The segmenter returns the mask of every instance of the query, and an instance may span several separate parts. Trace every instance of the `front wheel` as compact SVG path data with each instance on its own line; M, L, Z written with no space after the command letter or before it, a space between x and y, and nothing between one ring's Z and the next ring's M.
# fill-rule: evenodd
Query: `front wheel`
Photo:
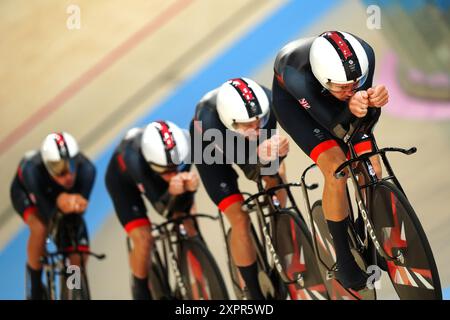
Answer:
M179 257L180 261L180 267L183 278L187 288L187 294L190 299L199 300L227 300L229 299L227 290L219 268L215 260L206 245L200 239L188 239L181 240L180 247L180 253Z
M387 261L388 271L391 281L400 299L435 299L442 300L441 286L438 272L432 251L425 233L414 210L405 196L396 186L384 180L375 186L372 193L373 197L370 210L376 236L380 245L390 257L400 257L393 261Z
M90 293L89 289L87 276L84 268L80 268L80 273L78 274L76 273L72 275L68 275L64 274L60 276L60 294L61 300L90 300Z
M303 284L296 283L288 285L288 289L291 299L296 300L324 300L328 299L327 290L323 282L319 269L317 265L311 240L310 234L303 221L299 219L295 213L285 210L281 210L275 217L274 243L276 252L280 259L281 266L288 276L290 281L295 280L298 275L303 276Z
M258 278L261 291L267 300L284 300L287 295L286 287L275 270L270 267L267 261L261 244L254 228L251 224L251 231L252 241L255 247L256 253L256 261L258 269ZM227 234L227 248L229 248L229 266L235 294L238 300L246 300L253 299L250 294L242 277L238 268L234 263L232 258L230 249L231 247L231 228Z
M361 294L353 290L344 288L336 278L327 275L331 269L332 270L336 263L336 254L332 237L329 231L323 210L322 203L319 199L313 204L312 211L313 225L315 237L316 256L319 268L331 299L334 300L376 300L376 293L375 289L365 290L364 295ZM357 263L361 269L366 270L367 264L361 253L353 247L351 251Z
M168 300L172 299L171 294L170 288L167 277L167 272L162 263L160 255L158 250L155 246L151 252L151 262L149 270L149 274L148 279L149 283L149 287L151 294L153 300Z

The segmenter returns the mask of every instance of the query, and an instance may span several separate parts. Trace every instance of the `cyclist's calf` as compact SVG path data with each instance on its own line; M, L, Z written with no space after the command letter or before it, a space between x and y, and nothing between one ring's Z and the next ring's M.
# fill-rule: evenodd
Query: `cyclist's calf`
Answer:
M153 245L154 240L151 231L150 226L143 226L132 230L129 234L133 244L133 248L130 254L130 264L133 274L137 277L143 279L148 276L148 267L150 260L150 251Z
M40 258L44 255L45 249L45 244L48 232L47 226L45 225L37 215L30 215L26 222L30 229L30 234L28 244L28 264L33 268L37 270L41 268L41 263Z
M248 266L255 262L256 258L256 252L250 234L250 224L251 224L249 215L241 209L242 204L241 200L229 206L225 211L226 216L231 225L231 253L234 261L237 266Z

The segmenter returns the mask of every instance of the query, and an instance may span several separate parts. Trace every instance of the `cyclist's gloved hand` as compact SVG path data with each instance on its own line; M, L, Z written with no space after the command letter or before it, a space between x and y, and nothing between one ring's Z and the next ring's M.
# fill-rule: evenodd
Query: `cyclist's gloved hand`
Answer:
M369 106L376 107L381 107L385 106L388 102L389 98L389 96L387 88L383 85L377 85L373 87L368 89L367 91L369 99Z
M66 214L77 213L81 213L85 211L87 207L88 202L84 197L79 194L71 194L63 192L58 195L56 202L58 208L62 213Z
M87 208L88 202L82 195L78 194L73 194L75 195L72 195L74 199L73 202L73 212L78 213L83 213Z
M367 92L362 90L357 92L350 98L349 103L349 108L352 114L359 118L363 117L367 114L368 110L369 102L369 96Z
M184 181L182 177L181 173L180 173L171 178L171 179L169 183L169 186L168 190L169 194L174 195L174 196L179 195L185 192Z
M199 178L197 173L195 172L181 172L180 175L184 182L184 186L186 191L195 192L197 189L199 185Z
M277 134L266 140L258 146L258 157L264 162L268 162L273 161L279 157L285 157L289 151L289 142L288 138Z

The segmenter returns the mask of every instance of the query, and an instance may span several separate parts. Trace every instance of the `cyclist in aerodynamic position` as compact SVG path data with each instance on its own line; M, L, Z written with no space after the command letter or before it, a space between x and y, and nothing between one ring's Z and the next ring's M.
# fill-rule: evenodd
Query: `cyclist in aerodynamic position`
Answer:
M367 276L357 265L350 250L347 232L349 207L346 195L346 179L335 179L334 174L335 169L346 160L347 147L343 140L347 133L350 123L356 119L368 116L369 108L375 108L372 116L376 121L380 115L380 108L388 103L388 90L383 84L374 85L375 57L372 47L363 40L349 33L336 31L328 31L317 37L299 39L287 44L279 52L274 63L273 96L273 109L279 123L303 151L307 155L318 165L325 179L322 203L329 230L333 238L337 259L337 268L336 277L345 287L359 290L365 287ZM372 132L357 134L353 141L358 154L369 152L372 147L368 139ZM377 176L381 177L381 167L378 155L371 159Z
M199 184L198 175L194 172L190 172L190 165L188 160L190 153L190 142L189 133L171 122L167 121L156 121L149 124L144 128L133 128L128 131L114 152L107 169L105 180L108 192L113 202L117 217L131 239L133 244L129 258L132 275L132 297L137 300L147 300L152 298L149 288L148 273L153 242L151 227L143 197L147 198L158 213L168 218L190 213L194 206L194 196ZM197 236L197 232L191 219L184 222L188 236L193 237Z
M63 213L63 220L73 214L82 215L86 209L95 178L95 167L87 157L79 151L78 145L73 136L65 132L48 134L39 150L27 152L21 160L11 185L10 192L11 200L14 208L31 230L27 247L27 281L26 295L27 299L45 299L45 289L42 283L42 265L41 258L45 253L45 245L49 230L49 224L58 212ZM59 250L69 251L89 251L89 241L86 227L83 219L79 219L77 223L78 248L71 248L70 240L62 233L56 236L56 244ZM74 254L70 256L71 264L80 265L80 255Z
M232 166L233 163L240 167L248 179L257 181L258 177L262 177L266 188L272 187L286 180L283 159L287 154L289 149L288 139L275 133L276 120L271 108L271 92L254 81L246 78L235 78L226 82L219 87L205 94L196 107L195 115L191 123L190 129L194 162L197 168L204 186L211 199L226 216L231 225L231 251L232 257L242 276L250 295L254 299L264 299L258 281L256 257L256 251L251 239L249 215L242 209L243 197L238 186L238 174ZM277 195L282 205L286 201L285 191L280 191ZM209 155L214 159L205 159ZM207 142L212 139L212 143Z

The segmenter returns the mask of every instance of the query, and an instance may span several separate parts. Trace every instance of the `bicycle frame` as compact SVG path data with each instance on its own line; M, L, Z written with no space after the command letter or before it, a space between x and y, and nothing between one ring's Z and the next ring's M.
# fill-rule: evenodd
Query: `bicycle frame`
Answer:
M41 259L47 279L47 289L49 293L49 300L56 300L56 286L55 279L56 275L62 275L68 267L67 261L72 254L78 254L80 257L81 268L84 268L84 259L85 255L92 256L100 260L104 259L107 256L103 254L97 254L90 251L80 251L77 249L79 244L76 236L76 232L71 224L68 231L68 236L71 240L74 250L69 252L61 250L57 250L56 252L47 252ZM51 222L49 235L56 234L59 224L55 222L63 216L57 215ZM47 243L53 242L50 235L47 240ZM87 291L90 295L89 285L86 281Z
M304 287L304 279L301 273L297 274L296 279L290 280L283 267L280 262L280 259L273 244L272 233L275 227L275 222L273 218L276 214L283 214L283 210L293 210L304 223L304 220L297 205L290 189L292 187L300 187L301 183L290 183L280 184L274 187L265 190L260 177L257 183L259 192L253 195L246 193L241 194L249 196L242 205L243 209L249 213L256 211L257 215L258 227L261 239L257 238L255 241L259 240L262 245L264 260L265 268L270 268L267 257L271 256L276 270L285 284L292 284L297 283ZM281 189L285 189L290 203L290 207L282 208L279 203L276 197L275 192ZM219 209L219 214L223 233L225 240L227 252L229 258L231 252L226 237L226 230L222 215ZM310 186L305 187L309 189L316 189L317 183ZM265 208L269 208L269 213L264 213ZM262 197L264 197L263 201L258 200ZM228 263L230 267L230 257ZM270 270L264 270L267 272Z
M214 220L219 218L205 214L197 213L195 214L187 214L177 218L170 219L163 223L152 227L152 231L157 233L154 237L155 241L162 241L163 258L161 262L163 267L166 271L165 276L166 283L169 283L168 274L169 276L170 267L173 271L176 286L180 292L183 299L188 299L186 285L182 277L179 265L178 249L182 240L188 238L187 234L182 223L185 219L191 219L196 223L193 223L197 226L196 222L197 218L208 218ZM155 250L156 253L160 258L161 256L155 244L152 250ZM169 230L169 225L175 225L175 230ZM196 227L199 236L202 238L200 230ZM129 250L130 248L130 243L128 238Z
M403 189L395 175L386 155L387 152L400 152L409 155L414 153L418 150L414 147L407 150L400 148L387 148L379 149L373 134L368 135L372 145L373 151L358 156L353 145L352 140L354 136L362 127L363 123L360 122L353 134L346 138L346 142L349 148L350 154L350 159L342 164L336 169L335 174L336 179L341 179L346 177L345 169L347 170L355 190L355 195L360 215L364 222L367 233L379 254L388 261L397 261L402 262L403 256L401 252L395 257L389 256L380 244L375 234L371 215L368 209L368 205L372 201L371 193L374 187L382 181L390 180L404 193ZM311 207L307 190L303 186L303 192L308 210L312 228L314 247L318 258L321 264L328 269L328 268L318 253L317 246L316 231L314 227ZM380 154L383 163L388 175L383 178L378 178L373 168L370 158ZM366 172L361 172L369 182L365 181L365 185L360 185L357 178L358 173L353 166L354 163L361 163ZM306 175L312 168L317 167L315 163L304 170L301 179L302 185L304 185ZM367 204L363 199L363 189L367 194ZM360 245L362 245L362 239L357 239ZM350 201L348 189L347 190L347 195ZM349 209L353 210L351 204ZM373 130L374 123L371 129Z

